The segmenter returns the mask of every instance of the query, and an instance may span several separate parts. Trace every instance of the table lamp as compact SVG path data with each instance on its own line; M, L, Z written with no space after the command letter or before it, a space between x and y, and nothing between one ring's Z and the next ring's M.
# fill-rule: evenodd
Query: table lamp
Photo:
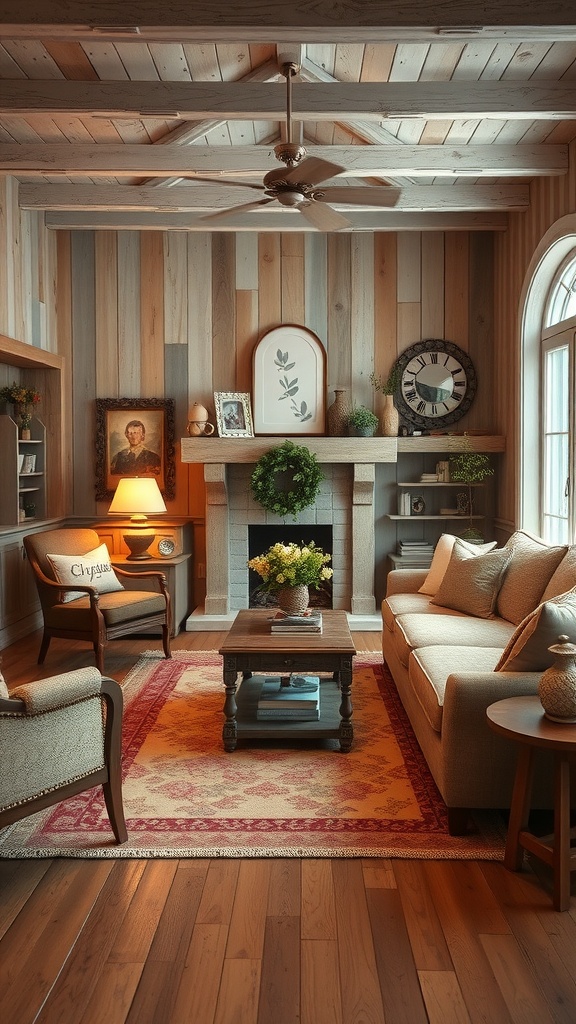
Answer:
M127 560L143 560L152 558L146 551L155 537L155 528L148 522L147 515L166 514L167 510L155 477L132 477L120 479L109 509L109 514L120 514L129 515L131 528L122 536L130 551Z

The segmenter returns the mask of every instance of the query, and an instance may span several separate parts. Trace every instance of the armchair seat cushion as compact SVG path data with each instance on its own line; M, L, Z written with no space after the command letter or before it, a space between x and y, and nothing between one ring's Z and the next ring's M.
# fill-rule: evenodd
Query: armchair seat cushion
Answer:
M163 595L147 591L124 591L100 595L99 606L107 626L111 626L157 614L165 614L166 602ZM52 628L64 628L74 630L89 630L91 625L90 601L87 595L72 602L56 604L45 610L45 624Z

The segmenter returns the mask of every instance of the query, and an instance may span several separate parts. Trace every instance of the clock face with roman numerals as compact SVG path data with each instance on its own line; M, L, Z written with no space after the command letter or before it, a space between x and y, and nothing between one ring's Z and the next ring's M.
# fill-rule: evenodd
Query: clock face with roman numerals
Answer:
M476 391L477 384L475 371L470 356L453 343L437 339L428 339L419 342L404 351L397 360L401 378L395 398L401 417L417 428L428 429L447 426L457 421L469 409Z

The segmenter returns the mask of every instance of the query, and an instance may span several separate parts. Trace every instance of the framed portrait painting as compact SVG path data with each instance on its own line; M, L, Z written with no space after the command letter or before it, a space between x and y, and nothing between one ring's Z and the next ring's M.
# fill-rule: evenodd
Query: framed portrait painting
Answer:
M174 401L170 399L96 399L96 500L112 499L120 477L154 476L165 499L174 499L175 492Z
M216 418L219 437L253 437L254 435L250 398L249 393L231 392L215 392L214 397Z
M256 434L275 435L325 435L326 369L325 350L318 336L308 328L292 324L284 324L265 333L255 347L253 359L253 386L254 426Z

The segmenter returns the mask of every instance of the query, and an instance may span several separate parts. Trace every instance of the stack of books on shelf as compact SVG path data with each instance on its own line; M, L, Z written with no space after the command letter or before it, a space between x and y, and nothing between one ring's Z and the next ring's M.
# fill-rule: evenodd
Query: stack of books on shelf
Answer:
M257 720L275 720L318 721L320 717L320 688L318 676L299 676L281 677L266 677L263 682L256 714Z
M423 472L420 477L420 482L428 482L426 483L438 482L438 473L433 473Z
M318 634L322 634L322 614L320 610L311 609L300 615L292 615L279 610L272 619L270 628L272 634L295 635Z
M399 540L397 547L397 552L399 556L407 561L422 561L432 557L434 550L434 546L426 541L409 541Z

